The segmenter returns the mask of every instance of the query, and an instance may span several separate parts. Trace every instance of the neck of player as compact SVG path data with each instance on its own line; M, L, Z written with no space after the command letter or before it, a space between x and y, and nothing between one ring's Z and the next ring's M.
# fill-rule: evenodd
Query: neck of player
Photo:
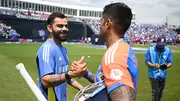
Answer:
M115 34L117 33L111 33L113 34L109 34L109 35L106 39L106 45L108 49L112 44L113 44L119 40L123 38L123 36L119 35Z
M49 38L53 41L60 47L62 46L62 44L61 40L59 40L53 37Z

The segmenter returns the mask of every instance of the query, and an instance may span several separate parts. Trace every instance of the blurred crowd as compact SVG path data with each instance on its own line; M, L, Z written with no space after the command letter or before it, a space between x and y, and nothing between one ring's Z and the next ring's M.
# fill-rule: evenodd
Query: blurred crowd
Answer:
M135 24L131 24L130 28L128 30L125 35L125 37L128 42L137 43L151 43L156 41L158 37L164 35L162 36L166 36L166 39L168 43L172 43L178 40L179 39L178 34L175 30L177 28L176 26L168 25L161 24L161 25L145 24L137 24L133 23Z
M86 19L82 19L83 22L90 26L96 35L100 34L99 33L100 27L100 20L94 20Z
M163 24L159 25L149 24L142 24L132 23L125 35L126 36L124 36L126 40L130 43L148 43L155 42L159 36L163 35L166 36L166 40L170 43L177 42L175 41L179 40L178 34L175 30L177 29L177 26L171 25L167 25ZM83 19L82 21L89 25L89 27L90 25L93 31L94 29L95 34L99 35L100 25L100 21L98 20L93 20Z
M173 43L179 40L178 33L174 30L177 29L177 26L161 24L162 25L146 24L142 24L132 23L130 27L126 33L125 36L125 40L129 42L130 43L143 43L143 44L147 43L151 43L156 41L158 37L159 36L164 35L169 43ZM48 18L49 14L44 14L44 12L38 13L40 12L32 11L31 9L24 11L17 9L13 9L9 10L5 9L1 9L0 12L0 14L13 15L14 15L21 18L36 19L46 20ZM98 35L100 30L100 20L96 19L92 20L93 19L79 19L91 27L91 28L96 35ZM15 35L15 34L19 35L18 34L15 30L10 27L12 26L6 26L5 24L1 23L0 28L0 35L7 36Z

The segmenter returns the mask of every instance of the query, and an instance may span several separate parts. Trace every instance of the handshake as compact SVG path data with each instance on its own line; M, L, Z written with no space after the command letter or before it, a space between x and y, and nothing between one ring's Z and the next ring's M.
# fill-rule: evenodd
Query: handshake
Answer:
M80 77L82 77L86 75L88 71L87 65L84 61L84 57L83 55L79 61L73 61L70 67L70 69L68 73L71 78Z
M161 64L157 64L156 63L155 68L159 69L160 68L162 70L168 69L167 68L166 64L160 65Z

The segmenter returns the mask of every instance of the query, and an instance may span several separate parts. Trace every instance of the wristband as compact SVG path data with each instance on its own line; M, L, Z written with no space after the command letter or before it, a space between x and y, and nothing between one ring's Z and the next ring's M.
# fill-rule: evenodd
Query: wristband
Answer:
M72 84L75 80L76 79L71 79L67 80L67 82L68 84Z
M86 79L91 79L92 78L92 74L93 73L89 72L84 76Z
M65 75L66 80L70 80L71 78L67 72Z

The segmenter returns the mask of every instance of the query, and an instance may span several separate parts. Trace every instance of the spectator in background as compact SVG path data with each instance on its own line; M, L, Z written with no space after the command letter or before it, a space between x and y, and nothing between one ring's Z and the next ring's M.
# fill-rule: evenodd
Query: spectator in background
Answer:
M172 65L172 53L170 49L166 46L165 47L166 43L166 40L164 36L160 36L162 37L159 37L157 41L157 45L154 46L149 48L146 53L145 60L146 63L148 67L148 73L152 89L152 101L160 101L162 97L164 88L165 87L165 83L167 74L167 69L171 67Z

